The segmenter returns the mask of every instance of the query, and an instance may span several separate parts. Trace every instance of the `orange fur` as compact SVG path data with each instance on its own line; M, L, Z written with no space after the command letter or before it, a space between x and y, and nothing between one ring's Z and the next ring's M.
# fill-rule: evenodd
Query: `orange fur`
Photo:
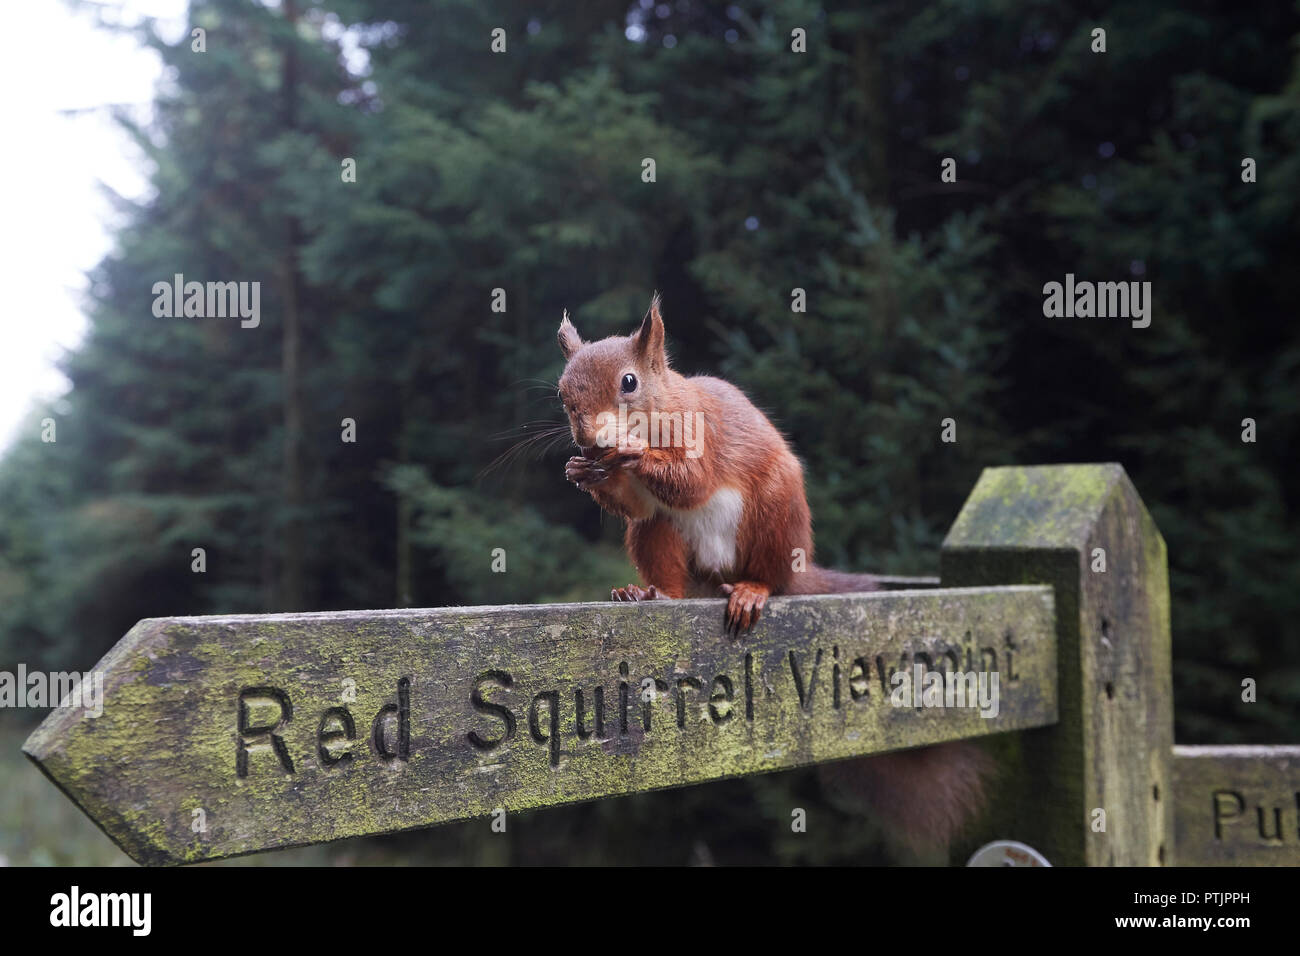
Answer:
M621 400L634 411L700 414L704 423L703 454L693 459L682 445L646 448L632 461L592 484L583 486L605 510L629 520L626 544L645 585L653 584L667 596L716 595L722 585L745 586L731 591L728 619L734 625L742 615L756 621L759 613L752 607L758 591L779 594L803 591L793 567L795 548L811 563L813 540L800 463L782 436L740 390L720 379L704 376L686 378L670 368L663 347L663 327L656 301L637 335L583 343L567 319L560 332L561 346L570 361L559 383L575 442L584 450L595 447L600 413L616 414ZM669 526L654 506L686 511L700 507L722 488L736 488L743 503L735 538L735 561L729 569L703 569L695 566L680 535L667 533L659 526ZM624 397L619 390L620 379L627 370L639 376L638 393ZM646 494L637 494L632 478Z
M962 741L821 765L818 769L822 785L833 803L850 812L869 812L888 823L887 833L891 841L916 854L944 853L985 803L987 788L993 778L995 766L991 757L976 744Z
M626 546L643 584L613 589L611 599L625 601L727 595L726 625L735 632L754 626L769 595L838 593L879 589L874 576L833 571L813 564L813 536L801 465L783 436L737 387L709 376L684 377L670 367L664 346L665 334L656 296L637 333L584 343L566 314L557 338L568 363L558 385L575 442L584 453L569 460L565 474L607 511L627 519ZM989 765L981 750L971 745L949 745L829 765L824 775L832 792L854 793L868 801L901 831L903 842L915 847L944 847L978 807ZM700 414L704 424L700 457L691 457L683 445L648 446L631 435L618 434L612 448L597 448L602 413L617 415L620 403L630 412ZM735 538L727 566L701 566L726 551ZM718 495L739 494L739 513L732 524L729 502ZM805 570L795 571L797 549L802 551ZM624 391L628 375L635 379L635 389Z

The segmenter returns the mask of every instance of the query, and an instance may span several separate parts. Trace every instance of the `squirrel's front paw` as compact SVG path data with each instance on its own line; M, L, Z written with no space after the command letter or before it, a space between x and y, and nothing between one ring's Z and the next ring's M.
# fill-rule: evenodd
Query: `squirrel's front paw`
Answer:
M725 620L728 631L734 636L751 627L756 623L770 593L770 588L763 584L742 581L735 584L724 584L720 586L721 593L729 597Z
M633 467L641 461L647 449L645 445L638 440L629 439L614 449L612 454L605 460L609 465L620 468Z
M575 484L583 491L606 480L610 473L608 469L600 463L583 456L576 456L569 459L566 464L565 473L566 479Z
M587 458L598 467L609 473L625 468L634 467L641 461L647 449L639 439L630 438L617 446L597 447L586 451Z
M665 600L668 596L660 592L654 585L644 588L630 583L627 587L611 589L611 600L622 602L635 602L653 600Z

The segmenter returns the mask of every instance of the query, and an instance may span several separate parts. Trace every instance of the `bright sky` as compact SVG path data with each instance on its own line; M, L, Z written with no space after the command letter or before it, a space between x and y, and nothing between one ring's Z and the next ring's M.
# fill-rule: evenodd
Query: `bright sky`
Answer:
M114 212L103 186L134 199L144 195L148 189L149 164L112 122L108 105L132 105L137 118L146 118L162 64L153 53L97 24L94 10L76 9L62 0L39 0L6 5L6 62L19 85L7 99L2 125L11 139L0 147L0 278L4 307L0 312L0 449L8 445L35 398L61 395L69 384L54 366L60 354L80 340L86 325L82 310L86 271L111 249ZM170 41L183 32L186 0L117 0L97 6L108 14L135 23L143 14L165 19L160 28Z

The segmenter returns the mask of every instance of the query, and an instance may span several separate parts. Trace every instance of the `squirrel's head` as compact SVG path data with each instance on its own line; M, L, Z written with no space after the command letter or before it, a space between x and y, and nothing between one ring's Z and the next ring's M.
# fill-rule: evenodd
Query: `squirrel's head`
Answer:
M568 417L574 440L585 453L598 445L610 445L608 422L618 420L620 404L629 412L638 411L647 413L662 408L666 398L669 370L664 344L665 334L656 294L638 330L628 336L615 336L592 342L584 342L565 313L558 330L558 343L567 363L559 382L559 395Z

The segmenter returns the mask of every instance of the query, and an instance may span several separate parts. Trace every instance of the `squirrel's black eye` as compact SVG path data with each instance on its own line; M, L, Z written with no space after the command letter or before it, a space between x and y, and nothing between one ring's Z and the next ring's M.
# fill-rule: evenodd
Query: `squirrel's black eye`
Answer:
M623 376L621 383L621 391L626 394L635 391L638 383L636 378L632 373L628 373Z

